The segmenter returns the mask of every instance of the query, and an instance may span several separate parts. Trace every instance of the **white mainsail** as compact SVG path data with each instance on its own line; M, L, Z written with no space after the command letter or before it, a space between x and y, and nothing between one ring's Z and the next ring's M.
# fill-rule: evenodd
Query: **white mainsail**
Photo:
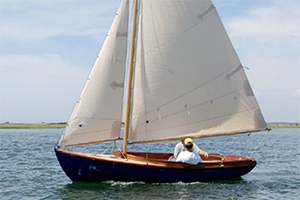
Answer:
M129 8L129 0L123 0L116 16L91 73L79 100L66 128L66 130L60 142L60 147L64 147L76 145L86 144L115 139L119 138L121 126L123 94L124 88L124 75L126 62Z
M230 41L214 6L210 0L140 0L136 54L135 76L133 89L132 118L132 130L129 141L133 143L171 139L187 136L199 138L261 130L266 128L265 122L246 76L244 70Z

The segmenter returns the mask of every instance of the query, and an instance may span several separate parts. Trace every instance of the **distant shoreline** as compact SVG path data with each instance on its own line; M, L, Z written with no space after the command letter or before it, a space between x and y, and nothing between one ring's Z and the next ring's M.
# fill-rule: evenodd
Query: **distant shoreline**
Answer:
M0 125L0 129L62 129L66 127L66 123L1 123Z
M64 122L60 123L0 123L0 129L62 129L66 127L66 123L62 123ZM272 129L279 128L300 128L300 124L298 123L293 123L289 124L285 123L281 124L279 123L277 124L273 123L268 125L268 128Z
M278 124L280 125L268 125L269 130L270 129L281 128L300 128L300 125L298 124L284 125Z

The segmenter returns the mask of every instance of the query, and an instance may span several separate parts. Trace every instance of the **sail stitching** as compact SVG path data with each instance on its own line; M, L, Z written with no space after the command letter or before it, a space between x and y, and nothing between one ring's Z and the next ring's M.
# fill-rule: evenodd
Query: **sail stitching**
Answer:
M197 104L191 107L189 107L189 110L191 110L206 104L212 102L210 101L215 101L224 97L229 96L229 95L234 93L240 90L244 89L244 87L240 87L242 88L237 89L223 95L207 101ZM186 112L186 108L183 109L177 112L161 117L161 119L169 117L173 115L175 115L179 113ZM159 120L157 119L153 120L152 121L152 122L155 121Z
M186 123L174 126L167 127L153 130L150 132L154 132L160 130L168 129L178 127L194 124L198 123L205 122L221 118L233 115L238 113L242 113L247 112L251 110L255 110L260 107L256 106L251 108L243 110L242 110L238 112L230 113L215 117L206 119L205 120L201 120L188 123ZM140 134L145 133L142 131L140 132L138 133ZM141 123L140 125L142 125Z
M189 109L193 109L199 107L212 101L214 101L220 99L236 92L240 90L244 89L244 87L242 87L238 89L230 92L221 96L218 97L202 103L195 105L189 108ZM161 117L162 120L162 118L166 118L169 117L173 115L175 115L179 113L186 112L186 108L183 109L177 112ZM153 119L155 120L152 120L152 122L159 120L161 119ZM138 124L138 126L140 126L144 124L145 123L142 123ZM219 117L218 115L217 119ZM252 109L248 109L251 110L252 110ZM252 108L254 109L256 108ZM232 115L231 113L230 115ZM203 121L205 121L204 119Z
M157 110L157 108L160 108L169 104L179 99L196 90L197 90L202 87L213 81L218 78L225 74L225 73L229 71L233 68L240 64L239 62L235 64L227 70L221 73L213 78L202 84L192 89L185 93L184 93L173 99L168 102L165 103L147 112L149 113Z
M74 136L78 136L92 133L99 133L111 130L111 128L107 128L107 129L96 130L94 131L82 132L79 134L74 134ZM116 119L102 118L89 118L89 120L94 119L98 119L110 121L115 121L120 119Z
M75 136L73 137L87 134L94 134L92 133L96 134L94 133L100 134L102 132L110 131L111 129L112 128L108 128L106 129L96 130L92 131L82 132L80 134L76 134L72 135Z
M197 16L200 21L192 26L186 29L185 32L186 32L195 27L204 21L209 18L213 15L217 13L215 12L214 12L209 15L208 15L210 11L214 10L216 8L212 5L205 11L203 12L205 13L200 14L199 12L198 16ZM207 14L207 17L204 18L204 16L206 16Z
M202 23L208 19L215 14L217 13L215 12L213 12L209 14L209 13L210 11L214 10L215 7L212 5L211 5L208 10L209 12L202 16L207 16L205 17L201 17L203 18L199 19L200 21L183 30L179 32L171 38L163 43L157 46L157 48L153 48L151 51L149 48L148 52L156 52L157 50L158 49L166 44L170 44L169 43L177 38L184 33L185 33ZM155 25L153 25L153 26L155 30ZM210 8L213 7L213 9Z

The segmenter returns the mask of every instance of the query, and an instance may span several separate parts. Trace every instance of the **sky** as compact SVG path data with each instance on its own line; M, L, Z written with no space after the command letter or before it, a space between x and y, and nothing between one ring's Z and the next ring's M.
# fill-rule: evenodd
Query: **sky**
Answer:
M13 123L41 123L64 122L68 121L94 63L121 1L118 0L0 0L0 123L8 122ZM246 71L248 77L264 116L267 122L300 122L300 0L212 0L217 10L240 59Z

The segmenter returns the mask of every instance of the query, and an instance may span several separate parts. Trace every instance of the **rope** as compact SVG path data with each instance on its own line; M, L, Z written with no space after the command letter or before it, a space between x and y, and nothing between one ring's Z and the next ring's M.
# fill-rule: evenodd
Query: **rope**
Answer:
M108 151L109 148L110 150L111 146L115 143L112 143L101 153L104 154Z
M259 143L250 155L249 157L252 157L253 154L258 148L266 137L268 133L269 133L271 129L268 129L267 133L265 135L261 140Z
M250 149L251 143L250 145L251 140L250 142L250 137L252 133L253 132L251 132L247 134L248 137L246 141L247 145L247 155L248 155L252 154L250 153Z
M127 157L126 156L117 144L116 147L117 147L119 151L126 160L127 160Z
M121 147L117 145L116 141L114 141L101 153L104 154L109 150L107 149L109 149L113 146L115 147L113 148L114 150L116 146L118 150L127 161L127 157L123 154L123 151L119 148Z

